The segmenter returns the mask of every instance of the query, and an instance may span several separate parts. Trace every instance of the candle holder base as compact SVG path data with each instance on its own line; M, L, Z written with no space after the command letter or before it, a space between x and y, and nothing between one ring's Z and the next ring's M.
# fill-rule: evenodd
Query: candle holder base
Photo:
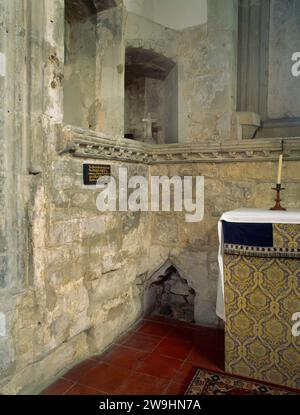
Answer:
M286 211L286 208L282 207L280 203L281 201L281 195L280 197L281 191L285 190L285 188L283 188L282 189L281 184L277 184L276 187L271 189L276 191L276 197L275 201L276 203L274 207L269 210L278 211Z

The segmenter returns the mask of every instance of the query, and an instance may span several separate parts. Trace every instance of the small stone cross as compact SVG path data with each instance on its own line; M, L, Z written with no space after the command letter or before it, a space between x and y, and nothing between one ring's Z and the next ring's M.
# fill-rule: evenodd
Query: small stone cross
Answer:
M157 120L152 118L152 116L150 112L147 115L147 117L142 119L142 121L145 125L145 140L153 139L153 135L152 130L153 122L154 124Z

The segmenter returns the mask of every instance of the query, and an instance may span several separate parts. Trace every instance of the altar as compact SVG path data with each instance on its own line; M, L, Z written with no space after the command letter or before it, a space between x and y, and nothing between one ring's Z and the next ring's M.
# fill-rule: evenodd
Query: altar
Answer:
M239 209L222 215L219 224L219 234L220 244L219 259L220 273L217 304L217 315L225 321L225 368L226 372L295 388L300 387L300 337L294 329L296 314L300 312L300 209L284 211L274 211L254 209Z

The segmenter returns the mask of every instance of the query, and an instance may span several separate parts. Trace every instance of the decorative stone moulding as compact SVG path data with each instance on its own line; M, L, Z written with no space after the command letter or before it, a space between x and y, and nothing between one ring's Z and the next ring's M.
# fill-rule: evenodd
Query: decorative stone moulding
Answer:
M114 160L134 163L153 164L162 164L193 163L206 162L225 163L223 162L273 161L277 160L280 154L284 153L284 158L291 161L300 160L300 138L281 138L241 140L228 140L221 143L185 143L158 145L151 145L140 142L127 139L120 139L110 138L104 134L67 125L63 127L62 133L63 133L62 141L63 145L59 151L61 154L70 153L75 157L105 160Z

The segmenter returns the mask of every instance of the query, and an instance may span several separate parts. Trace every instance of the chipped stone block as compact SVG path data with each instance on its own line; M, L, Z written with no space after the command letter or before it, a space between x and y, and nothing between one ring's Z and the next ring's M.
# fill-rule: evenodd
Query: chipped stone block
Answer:
M121 268L122 264L121 262L116 262L116 257L114 254L110 254L108 253L103 255L102 264L102 273L104 274L115 271L119 270Z
M103 218L104 217L99 216L91 219L82 220L81 224L80 225L80 233L82 238L86 238L104 233L105 229L105 222Z
M12 374L15 369L14 354L14 352L11 341L7 339L8 338L2 339L0 337L0 392L1 390L1 379L3 378L7 378L8 376Z
M86 332L81 334L73 338L68 342L63 343L53 351L45 356L41 359L26 366L19 371L2 386L0 382L0 393L7 394L34 394L38 393L46 387L52 379L63 373L68 368L81 361L89 355Z
M6 317L4 313L0 312L0 337L5 337L6 335Z
M260 115L252 112L237 112L235 116L234 124L236 125L237 130L236 135L237 133L237 139L241 140L242 139L251 139L254 137L255 133L261 125L261 120Z
M7 256L0 256L0 287L4 287L5 286L7 271Z

